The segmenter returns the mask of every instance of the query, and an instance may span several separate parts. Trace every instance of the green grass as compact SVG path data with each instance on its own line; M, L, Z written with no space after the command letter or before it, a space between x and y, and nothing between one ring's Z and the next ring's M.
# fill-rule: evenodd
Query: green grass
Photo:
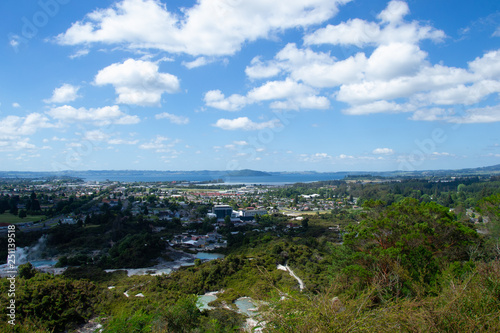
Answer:
M305 211L287 210L280 210L279 212L283 214L292 214L297 216L304 215L317 215L318 213L321 214L327 214L331 213L331 210L327 210L309 211Z
M15 223L35 222L45 218L45 216L43 215L30 215L24 218L20 218L9 213L3 213L5 214L0 214L0 223L12 223L17 224Z

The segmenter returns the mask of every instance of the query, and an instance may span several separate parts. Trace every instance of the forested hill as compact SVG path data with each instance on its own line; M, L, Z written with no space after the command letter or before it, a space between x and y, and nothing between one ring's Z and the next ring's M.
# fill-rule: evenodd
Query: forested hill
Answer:
M251 170L247 169L242 169L244 170L230 171L225 174L226 176L239 177L245 177L264 176L273 176L269 173L260 171Z

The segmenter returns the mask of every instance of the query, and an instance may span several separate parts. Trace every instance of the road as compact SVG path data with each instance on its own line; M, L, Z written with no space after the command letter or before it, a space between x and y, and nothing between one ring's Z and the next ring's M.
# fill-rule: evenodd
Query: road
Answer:
M48 229L58 224L59 220L62 220L64 217L64 215L60 215L55 217L54 217L44 221L37 223L32 226L20 228L23 232L39 231L43 230Z

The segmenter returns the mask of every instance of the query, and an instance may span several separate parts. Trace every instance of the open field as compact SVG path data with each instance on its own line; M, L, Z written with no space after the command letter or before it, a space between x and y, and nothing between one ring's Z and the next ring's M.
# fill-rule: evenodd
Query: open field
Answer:
M311 215L324 214L329 213L332 211L328 210L308 211L300 211L284 209L279 210L279 212L283 214L298 216L305 215Z
M225 190L219 189L211 189L210 187L204 188L186 188L178 187L174 187L172 188L167 188L164 190L175 190L179 192L179 193L176 194L182 194L182 192L201 192L206 193L210 192L215 193L220 192Z
M36 222L45 218L45 216L43 215L34 215L32 216L30 215L24 218L20 218L17 216L13 215L9 213L3 213L5 214L0 214L0 223L12 223L14 224L19 223L32 222Z
M309 211L299 211L288 209L280 209L279 212L280 213L287 215L299 216L304 215L314 215L331 214L331 210L327 210ZM347 208L346 211L351 212L358 212L362 210L360 209L359 209Z

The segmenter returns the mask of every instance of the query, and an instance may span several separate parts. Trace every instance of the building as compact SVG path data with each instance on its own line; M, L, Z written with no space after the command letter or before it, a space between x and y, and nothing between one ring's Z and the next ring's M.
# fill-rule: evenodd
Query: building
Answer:
M255 216L260 215L258 216L262 216L268 214L267 210L263 209L246 209L248 210L243 210L239 211L239 218L243 221L251 221L255 220Z
M76 224L77 222L76 220L71 217L67 217L61 220L62 225L63 224Z
M215 205L212 209L212 214L215 214L215 217L217 217L217 220L224 220L226 216L227 216L231 217L233 213L233 210L231 206L227 205Z
M256 216L257 215L261 216L264 215L268 214L267 210L263 209L256 209L248 210L248 209L243 211L243 216L246 217L252 217L252 218Z

